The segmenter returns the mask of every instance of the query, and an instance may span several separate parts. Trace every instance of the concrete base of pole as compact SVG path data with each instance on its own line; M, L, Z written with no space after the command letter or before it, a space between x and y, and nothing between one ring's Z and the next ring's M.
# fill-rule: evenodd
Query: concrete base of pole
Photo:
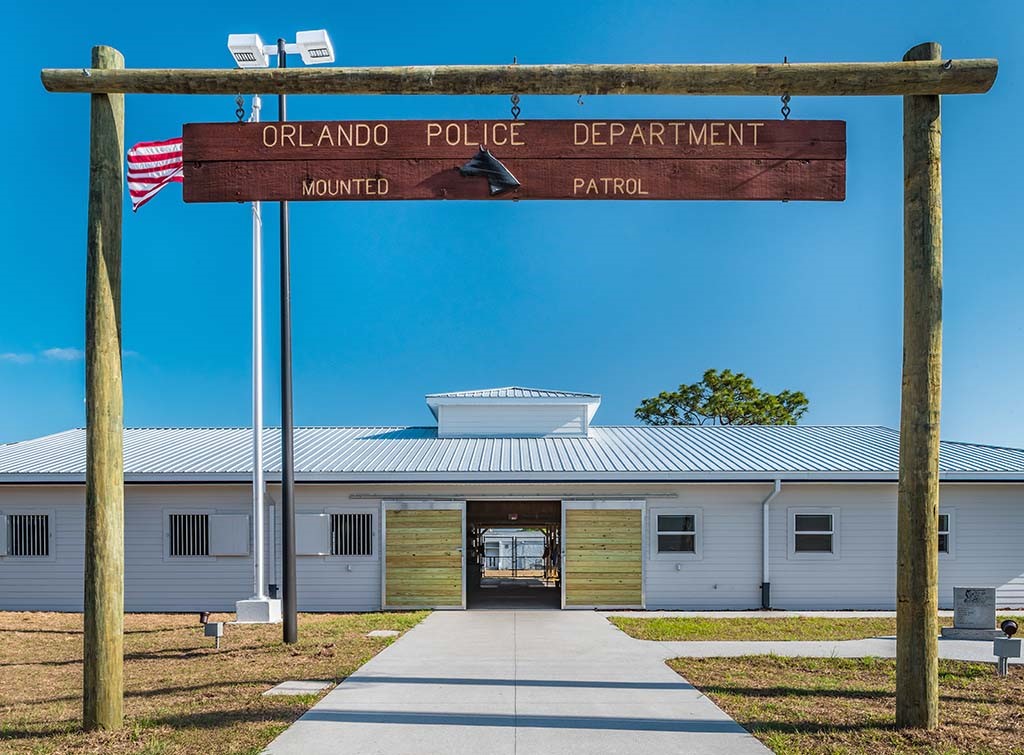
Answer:
M236 602L236 623L281 623L282 618L281 600L266 598L261 599L251 598Z

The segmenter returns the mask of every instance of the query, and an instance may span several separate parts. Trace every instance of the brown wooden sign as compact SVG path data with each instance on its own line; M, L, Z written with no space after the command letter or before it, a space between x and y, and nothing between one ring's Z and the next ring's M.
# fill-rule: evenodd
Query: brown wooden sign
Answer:
M184 128L184 198L186 202L306 200L494 199L645 199L840 200L845 198L845 123L841 121L778 121L569 120L507 121L365 121L187 124ZM483 146L518 180L519 188L493 196L484 177L463 175L459 171Z

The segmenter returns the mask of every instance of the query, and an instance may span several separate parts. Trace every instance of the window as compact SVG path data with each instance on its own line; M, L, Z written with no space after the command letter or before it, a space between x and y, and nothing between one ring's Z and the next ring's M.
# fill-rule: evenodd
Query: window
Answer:
M655 508L650 511L647 518L648 534L647 540L650 558L673 562L695 560L702 560L702 535L703 525L702 508Z
M833 553L833 515L825 513L794 514L794 553Z
M337 556L369 556L373 555L372 531L373 513L332 513L330 519L330 554Z
M46 557L50 555L49 542L50 538L49 515L45 514L12 514L7 516L7 555L14 557Z
M938 552L947 554L950 553L950 514L939 514L938 527L939 532L938 537Z
M183 513L171 513L169 517L169 533L170 537L169 552L170 557L210 556L209 519L209 514Z
M692 514L656 514L657 553L696 553L696 516Z

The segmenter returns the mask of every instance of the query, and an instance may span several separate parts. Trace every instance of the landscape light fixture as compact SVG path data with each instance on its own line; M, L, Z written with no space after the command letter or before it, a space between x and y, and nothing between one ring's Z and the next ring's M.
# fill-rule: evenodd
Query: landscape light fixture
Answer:
M239 68L268 68L270 64L270 57L279 54L279 45L265 45L258 34L229 34L227 46ZM327 31L322 30L301 31L296 33L296 42L284 45L285 54L299 54L306 65L330 63L335 61L334 48Z
M268 48L263 43L259 35L255 34L229 34L227 46L239 68L264 68L269 67L269 59Z

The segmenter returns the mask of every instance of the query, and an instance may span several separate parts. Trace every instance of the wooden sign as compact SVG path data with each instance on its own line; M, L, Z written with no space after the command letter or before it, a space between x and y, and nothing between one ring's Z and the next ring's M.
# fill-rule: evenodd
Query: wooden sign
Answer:
M845 198L845 121L799 121L545 120L541 121L365 121L187 124L184 128L184 198L186 202L309 200L489 199L628 199L841 200ZM473 159L483 147L517 179L519 187L493 196L486 177L464 175L458 170Z

